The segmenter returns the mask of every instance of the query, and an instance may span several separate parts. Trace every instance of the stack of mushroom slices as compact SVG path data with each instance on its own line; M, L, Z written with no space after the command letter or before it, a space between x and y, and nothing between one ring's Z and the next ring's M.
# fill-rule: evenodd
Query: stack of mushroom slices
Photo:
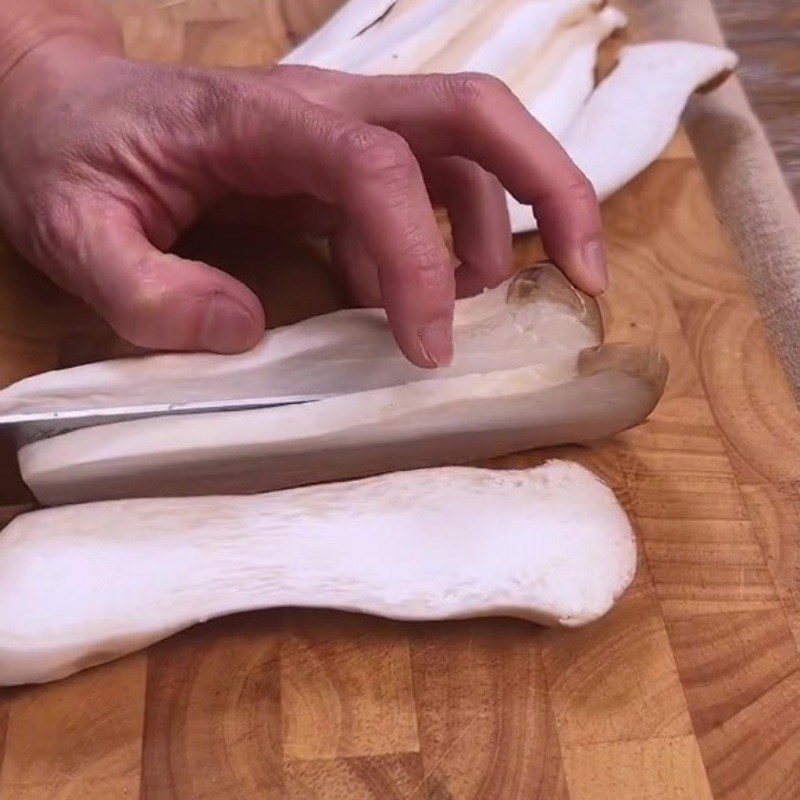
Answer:
M323 27L283 59L285 64L306 64L364 74L413 74L471 72L491 74L509 86L534 117L559 141L590 180L600 198L605 200L657 159L676 131L685 105L693 92L711 89L723 81L736 66L737 56L727 49L684 41L657 41L623 47L610 74L595 85L599 47L609 36L627 27L626 14L602 0L362 0L351 0ZM536 230L536 223L530 208L508 198L514 232Z

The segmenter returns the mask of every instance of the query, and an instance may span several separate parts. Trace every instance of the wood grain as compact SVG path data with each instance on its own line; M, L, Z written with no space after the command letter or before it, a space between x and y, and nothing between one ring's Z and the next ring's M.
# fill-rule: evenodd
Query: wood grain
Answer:
M146 658L140 654L112 664L107 669L85 672L65 681L14 694L9 703L5 751L0 780L0 797L4 800L38 800L51 797L67 800L103 800L110 797L137 796L140 780L140 758L142 749Z
M606 743L572 746L567 749L567 759L571 800L617 800L621 798L643 800L713 800L696 740L691 735L676 738Z
M286 766L287 796L290 800L315 800L322 797L339 797L351 800L371 800L376 797L388 800L408 800L415 797L422 797L426 783L420 756L414 753L399 753L393 755L358 757L331 760L291 762Z
M142 768L141 797L150 800L193 800L198 797L279 797L283 796L280 683L280 624L276 615L252 615L220 620L204 628L192 629L153 649L149 655Z
M786 800L800 796L800 422L740 270L714 214L689 141L680 133L657 164L604 206L613 270L613 287L603 302L609 339L658 344L673 367L665 399L646 425L593 448L563 448L496 459L489 466L512 469L555 456L577 459L608 480L632 516L641 541L640 566L635 585L610 615L583 631L547 631L520 622L487 620L413 626L336 613L291 610L239 615L196 627L147 651L53 685L0 692L0 800L379 800ZM330 15L338 0L111 0L133 56L185 63L263 65ZM245 279L269 305L273 325L338 308L346 299L317 247L286 233L290 207L250 208L210 219L180 242L181 252L217 263ZM133 352L77 301L64 296L0 244L0 381L5 384L33 372ZM0 524L30 506L9 446L0 444ZM769 14L748 18L743 4L719 0L756 57L770 57L765 42L747 27L774 24ZM517 264L528 264L543 252L536 236L516 242ZM798 23L793 3L779 0L782 26Z
M546 676L535 629L514 622L477 620L445 626L420 626L413 634L413 664L415 695L425 775L425 796L430 798L525 797L535 800L567 797L557 730L547 689Z
M664 622L646 579L647 567L641 567L639 584L609 616L589 628L570 632L548 632L543 637L543 659L560 742L566 746L691 735L692 727L676 665L670 648Z
M328 759L392 754L419 751L417 724L414 712L410 650L402 626L384 621L368 623L359 617L328 613L302 614L298 612L291 618L292 625L281 652L282 735L285 759L294 761Z
M800 642L800 596L797 591L800 584L800 484L790 481L785 483L747 485L743 486L744 498L774 579L777 592L783 602L796 642Z

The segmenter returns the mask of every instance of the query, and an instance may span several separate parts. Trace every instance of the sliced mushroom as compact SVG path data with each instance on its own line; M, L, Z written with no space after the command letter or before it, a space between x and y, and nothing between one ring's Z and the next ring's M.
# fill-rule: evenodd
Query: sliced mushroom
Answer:
M532 115L556 138L562 137L593 92L595 85L595 72L599 46L610 35L627 25L627 17L617 8L607 7L597 14L589 15L581 21L558 31L545 48L536 62L508 76L508 83Z
M628 519L611 491L583 467L563 462L552 462L534 470L498 471L455 467L393 474L355 482L309 487L266 495L118 501L42 510L18 517L0 535L0 685L51 681L144 647L196 623L235 612L285 606L314 606L356 611L405 620L426 620L495 615L519 617L550 625L581 626L606 613L635 576L636 546Z
M283 64L312 64L323 58L325 54L332 49L348 43L390 11L397 0L349 0L325 23L282 59Z
M737 56L729 50L708 45L679 41L662 41L628 47L622 53L617 67L598 87L560 141L593 185L601 201L616 192L657 159L676 132L682 111L692 93L724 78L737 64ZM514 233L536 229L536 224L530 208L510 198L509 207Z
M54 401L85 405L87 398L116 405L132 391L141 404L166 399L208 398L211 386L228 396L258 383L265 393L280 381L281 391L321 391L351 387L349 393L303 406L146 419L82 429L24 446L19 453L22 476L41 502L51 504L133 496L255 492L403 469L456 463L559 443L584 443L610 436L644 420L658 401L666 378L666 363L656 351L625 345L604 345L596 302L576 292L556 269L548 265L521 274L506 286L458 304L458 340L461 350L454 366L437 374L408 367L396 353L384 320L371 311L342 312L285 329L278 346L225 368L238 357L164 356L99 364L32 378L0 394L0 404L10 410L53 407ZM371 321L372 334L357 326L361 318ZM305 370L308 374L302 386L292 383ZM354 341L362 343L362 353L353 353Z
M405 66L410 57L418 64L441 47L444 41L470 22L472 16L485 6L485 0L397 0L388 15L367 30L355 40L348 41L327 50L318 57L306 62L320 67L364 74L376 74L383 71L398 73L414 71L414 66ZM380 66L388 62L393 69L382 70Z
M599 0L503 0L495 3L485 3L480 14L473 17L468 25L442 47L429 60L415 63L414 70L423 73L451 73L464 71L488 73L504 80L515 71L525 71L535 62L543 48L560 26L569 24L598 5Z
M19 453L22 476L40 501L50 505L120 497L257 492L404 469L455 463L563 443L587 443L613 435L644 421L662 394L666 370L664 359L654 350L626 345L606 345L557 363L447 379L425 381L321 401L313 406L157 418L85 428L24 446Z
M736 67L737 57L732 51L714 46L681 41L664 41L632 46L623 50L616 68L598 87L563 139L563 144L578 165L591 178L599 197L606 198L634 177L655 160L669 143L678 128L681 114L691 94L729 74Z

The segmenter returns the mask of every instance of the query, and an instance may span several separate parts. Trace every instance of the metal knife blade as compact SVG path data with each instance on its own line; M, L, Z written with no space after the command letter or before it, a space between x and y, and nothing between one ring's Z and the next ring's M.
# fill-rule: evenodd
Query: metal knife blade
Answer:
M250 398L219 401L200 401L196 402L85 408L56 411L42 411L0 414L0 429L11 430L20 444L39 440L82 428L138 419L167 416L274 408L312 403L335 396L320 394L264 398Z

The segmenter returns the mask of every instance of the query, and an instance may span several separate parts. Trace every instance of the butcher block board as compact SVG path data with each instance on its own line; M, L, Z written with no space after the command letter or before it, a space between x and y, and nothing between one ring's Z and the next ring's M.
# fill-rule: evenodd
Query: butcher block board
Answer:
M0 800L693 800L789 800L800 796L800 530L800 421L739 268L715 215L688 141L680 134L658 163L604 206L614 282L604 304L610 339L659 345L673 368L665 398L647 424L591 449L567 448L548 453L584 462L611 483L634 520L642 548L637 581L615 610L598 623L582 630L546 630L524 622L486 619L442 624L404 624L339 613L287 610L248 614L208 623L132 656L52 685L0 691ZM208 64L266 64L332 11L335 1L209 0L116 1L129 48L135 56ZM0 252L0 379L6 383L37 372L126 351L101 323L3 248ZM182 246L245 277L264 296L276 324L333 309L344 297L323 271L319 250L264 226L231 232L208 225ZM0 504L7 519L28 503L9 451L2 453ZM495 459L492 467L518 467L540 462L542 453ZM517 245L520 266L540 253L532 236Z

